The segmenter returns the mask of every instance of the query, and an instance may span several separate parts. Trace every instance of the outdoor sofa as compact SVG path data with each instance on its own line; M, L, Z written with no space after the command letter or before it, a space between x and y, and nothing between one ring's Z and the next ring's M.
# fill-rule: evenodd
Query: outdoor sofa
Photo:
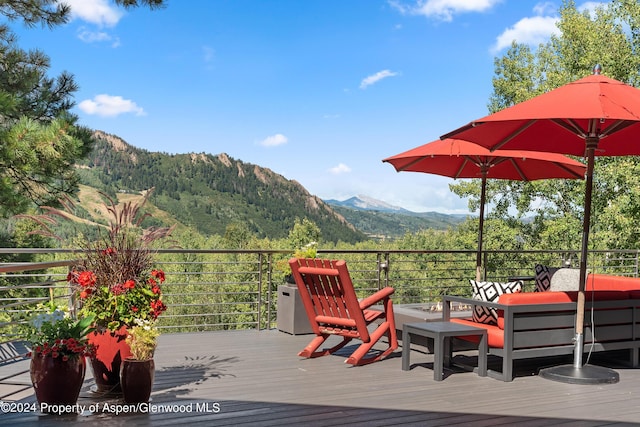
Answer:
M488 334L488 353L502 358L502 372L489 369L488 375L504 381L513 381L515 360L572 354L574 350L575 323L577 291L547 291L510 293L501 294L497 302L485 302L470 298L451 296L443 296L443 320L485 328ZM584 340L584 353L614 350L629 350L629 365L636 368L639 363L640 335L640 279L602 274L589 274L587 281ZM478 323L471 318L451 318L451 304L477 305L496 309L498 319L495 324ZM478 337L461 337L465 340L474 341Z

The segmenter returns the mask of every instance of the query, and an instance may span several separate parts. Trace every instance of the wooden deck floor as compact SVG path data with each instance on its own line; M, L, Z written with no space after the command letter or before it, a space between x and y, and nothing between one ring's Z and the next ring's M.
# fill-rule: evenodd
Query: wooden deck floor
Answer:
M0 414L0 426L53 425L74 423L84 425L203 425L228 426L251 425L267 426L299 425L330 426L350 425L493 426L497 425L544 426L552 425L575 426L636 425L640 420L640 370L618 367L620 383L605 385L575 385L552 382L535 376L536 366L519 366L517 378L510 384L458 370L448 371L444 381L434 382L430 363L434 358L417 345L412 352L412 370L402 372L400 350L387 360L361 367L344 365L344 348L341 354L309 360L299 358L296 353L310 341L310 336L294 336L272 330L268 331L241 331L161 335L156 355L156 376L152 398L147 412L120 414L113 412L127 409L118 399L97 396L90 390L91 374L88 369L86 383L78 403L86 409L78 416L54 416L33 412ZM35 402L27 373L16 378L27 385L24 390L9 399L18 402ZM0 367L0 379L10 372L28 368L28 361ZM0 392L5 393L12 386L0 383Z

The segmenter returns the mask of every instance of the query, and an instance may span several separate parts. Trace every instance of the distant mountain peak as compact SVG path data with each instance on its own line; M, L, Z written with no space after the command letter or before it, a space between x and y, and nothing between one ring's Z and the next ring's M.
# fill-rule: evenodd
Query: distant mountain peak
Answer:
M395 206L380 200L364 195L358 195L342 201L334 200L324 200L327 204L352 208L352 209L365 210L375 210L384 212L401 213L408 213L409 211L403 208Z

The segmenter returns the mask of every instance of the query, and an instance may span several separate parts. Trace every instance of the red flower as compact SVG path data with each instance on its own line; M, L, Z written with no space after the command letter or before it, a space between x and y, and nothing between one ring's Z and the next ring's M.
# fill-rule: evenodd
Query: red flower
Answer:
M111 287L111 292L115 295L120 295L125 293L126 291L126 290L123 284L117 284Z
M80 292L80 298L82 299L86 299L90 294L91 293L86 291L88 290L83 290L85 291Z
M114 248L110 247L102 251L102 254L105 255L114 255L116 254L116 250Z
M124 288L129 289L133 289L135 286L135 281L133 280L128 280L123 284Z
M155 294L160 294L161 292L161 290L159 286L156 285L152 287L152 292Z
M136 306L132 306L131 308L133 312L138 312L138 308Z
M94 273L90 271L84 271L79 274L77 278L77 282L80 286L84 288L94 286L96 283L96 277Z
M165 281L165 274L163 270L152 270L150 275L156 278L162 283Z

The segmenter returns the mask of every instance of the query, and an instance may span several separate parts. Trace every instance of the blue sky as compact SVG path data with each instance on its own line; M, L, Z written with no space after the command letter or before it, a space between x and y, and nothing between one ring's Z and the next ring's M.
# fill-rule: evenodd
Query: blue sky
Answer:
M257 164L296 181L320 198L342 200L360 193L410 210L468 214L467 202L449 191L450 178L418 173L398 173L382 159L430 141L474 119L486 115L496 55L501 55L512 40L537 46L557 30L554 24L561 1L485 0L169 0L166 9L151 11L147 9L120 10L107 0L64 0L74 11L72 22L54 29L28 29L13 23L21 48L38 48L50 56L52 76L64 70L73 73L79 86L74 110L83 125L119 136L135 147L169 153L226 153L237 160Z

